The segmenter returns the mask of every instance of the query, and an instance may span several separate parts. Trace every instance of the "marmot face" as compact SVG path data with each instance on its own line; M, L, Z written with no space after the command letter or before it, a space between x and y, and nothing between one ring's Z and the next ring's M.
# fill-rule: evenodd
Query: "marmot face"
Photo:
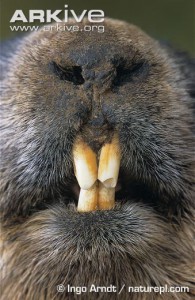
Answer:
M74 299L75 295L69 292L57 293L56 288L59 284L90 287L91 284L102 286L116 285L119 290L125 284L121 299L168 299L166 294L128 294L128 286L186 286L190 288L190 293L169 294L169 299L191 299L193 253L192 249L193 215L193 155L192 108L193 84L192 65L188 66L182 57L165 48L134 26L120 21L105 20L105 33L89 32L35 32L16 42L13 51L2 55L4 70L1 89L2 107L2 160L1 191L3 258L3 290L2 299ZM108 211L99 209L83 213L77 211L79 188L75 175L73 148L78 139L83 141L99 159L102 148L111 142L116 133L120 149L120 165L118 182L115 196L116 206ZM104 299L109 296L102 293L89 293L87 299ZM113 300L117 297L117 293L111 293ZM83 170L83 177L87 176Z

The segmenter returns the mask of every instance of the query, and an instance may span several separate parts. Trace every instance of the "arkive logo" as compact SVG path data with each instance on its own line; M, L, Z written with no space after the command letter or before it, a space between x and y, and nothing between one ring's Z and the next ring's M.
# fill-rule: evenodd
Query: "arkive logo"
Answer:
M82 22L83 18L87 17L89 22L94 23L100 23L104 21L104 17L105 15L103 10L94 9L90 10L88 10L84 9L81 13L77 14L73 9L69 9L67 4L65 5L64 6L65 10L58 10L52 11L48 9L49 10L29 10L28 16L26 16L22 10L16 10L10 20L10 23L14 23L18 21L25 23L33 23L34 21L38 21L41 23L62 22L68 22L70 18L72 18L78 23ZM59 17L62 13L63 17L61 18Z

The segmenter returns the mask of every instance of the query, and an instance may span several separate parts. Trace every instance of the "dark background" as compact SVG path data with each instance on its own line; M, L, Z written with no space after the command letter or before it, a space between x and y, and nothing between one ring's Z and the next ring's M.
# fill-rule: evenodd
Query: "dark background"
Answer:
M16 9L22 9L27 17L28 9L49 9L54 10L59 9L64 10L64 5L68 3L70 9L74 9L77 14L79 14L85 9L100 9L104 10L106 16L121 19L137 25L153 37L164 40L170 41L176 48L185 50L195 55L195 0L96 0L98 1L90 0L81 1L83 0L1 0L1 16L0 20L1 26L0 35L2 40L18 34L17 32L12 32L9 28L10 24L9 21ZM23 24L18 22L10 25L28 25L27 23Z

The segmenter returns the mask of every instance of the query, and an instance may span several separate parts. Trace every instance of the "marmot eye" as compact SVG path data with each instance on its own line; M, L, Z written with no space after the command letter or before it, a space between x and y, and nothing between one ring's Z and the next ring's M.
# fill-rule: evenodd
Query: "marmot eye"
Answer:
M50 65L50 68L51 66L53 72L58 76L60 80L69 81L75 84L76 85L80 85L84 83L84 79L82 75L82 69L80 66L64 67L63 67L58 64L54 62L53 61Z
M139 62L130 67L126 67L125 65L119 65L116 69L116 76L114 80L114 84L117 85L118 85L124 82L127 82L135 80L136 78L145 77L145 76L148 72L148 66L147 64L143 62Z

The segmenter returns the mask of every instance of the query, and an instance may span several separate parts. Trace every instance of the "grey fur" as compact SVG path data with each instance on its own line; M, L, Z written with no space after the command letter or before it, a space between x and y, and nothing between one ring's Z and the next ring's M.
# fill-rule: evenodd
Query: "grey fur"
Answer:
M85 299L118 299L117 294L90 293L80 296L67 293L57 293L57 285L89 286L93 284L107 286L114 284L120 289L124 283L126 287L120 296L123 299L140 300L193 299L193 264L194 202L193 177L194 173L193 124L192 104L194 93L194 63L149 37L135 26L119 21L106 19L105 24L105 33L83 32L76 33L60 32L36 32L25 37L16 44L15 51L2 56L4 71L1 83L1 104L2 110L1 153L2 269L3 274L1 299ZM71 151L74 140L79 134L98 152L103 143L108 140L114 131L118 131L122 150L121 175L122 186L126 192L118 202L116 208L110 211L98 211L90 213L77 213L72 188L76 181L74 177ZM186 286L190 288L190 293L157 294L153 293L128 293L127 286L166 286ZM76 68L68 73L72 66Z

